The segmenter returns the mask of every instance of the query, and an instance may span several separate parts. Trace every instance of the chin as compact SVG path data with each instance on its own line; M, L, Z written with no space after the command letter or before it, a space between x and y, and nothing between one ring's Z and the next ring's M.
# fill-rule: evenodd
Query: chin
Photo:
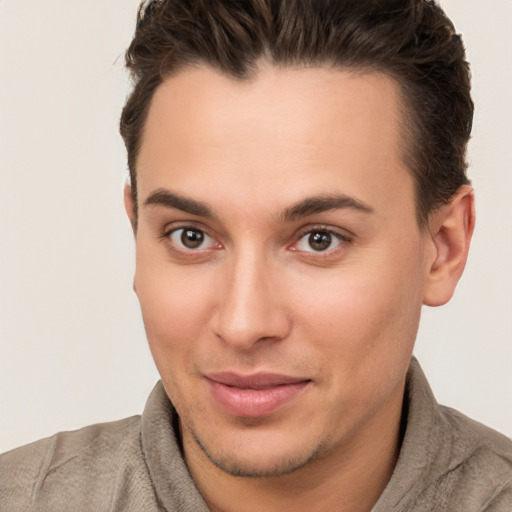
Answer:
M205 443L193 432L193 439L205 456L218 468L229 475L237 477L249 477L258 478L282 476L296 472L315 460L324 452L324 448L321 444L314 446L305 446L299 448L291 443L274 442L262 440L258 442L248 443L241 441L230 443L229 447L224 448L215 443Z

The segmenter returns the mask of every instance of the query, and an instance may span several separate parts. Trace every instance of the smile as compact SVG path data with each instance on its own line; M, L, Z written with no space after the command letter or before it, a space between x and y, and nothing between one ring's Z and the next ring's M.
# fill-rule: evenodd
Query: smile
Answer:
M274 374L258 374L250 376L244 376L233 373L216 373L205 376L210 393L217 404L230 415L253 418L272 414L291 401L305 389L311 381L307 379Z

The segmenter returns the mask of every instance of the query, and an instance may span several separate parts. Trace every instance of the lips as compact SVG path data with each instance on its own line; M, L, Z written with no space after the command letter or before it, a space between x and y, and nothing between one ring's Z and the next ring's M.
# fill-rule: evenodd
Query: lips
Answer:
M230 372L222 372L205 375L209 390L216 403L226 412L231 415L246 417L257 417L270 415L283 407L290 402L306 388L311 381L307 379L269 373L262 373L250 375L242 375Z

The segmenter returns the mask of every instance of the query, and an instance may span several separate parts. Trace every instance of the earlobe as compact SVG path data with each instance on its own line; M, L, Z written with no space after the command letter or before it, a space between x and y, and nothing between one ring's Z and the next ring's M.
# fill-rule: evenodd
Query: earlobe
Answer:
M124 188L124 202L125 210L130 221L134 235L136 232L136 217L133 196L131 186L132 185L126 184Z
M475 223L474 196L473 189L468 185L463 185L449 202L433 213L430 222L430 235L434 249L432 258L430 262L424 290L423 303L430 306L439 306L448 302L451 298L464 269L467 259L471 239Z

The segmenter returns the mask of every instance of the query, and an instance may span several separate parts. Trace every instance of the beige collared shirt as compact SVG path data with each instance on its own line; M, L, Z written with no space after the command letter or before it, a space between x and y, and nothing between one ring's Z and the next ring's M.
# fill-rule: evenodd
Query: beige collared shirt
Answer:
M14 450L0 456L0 512L128 511L207 512L207 508L188 471L177 441L177 417L161 383L157 383L149 398L143 414L115 422L90 426L74 432L65 432ZM405 400L406 429L397 465L391 479L372 512L484 512L512 512L512 443L509 439L453 410L437 404L419 364L413 358L408 375Z

